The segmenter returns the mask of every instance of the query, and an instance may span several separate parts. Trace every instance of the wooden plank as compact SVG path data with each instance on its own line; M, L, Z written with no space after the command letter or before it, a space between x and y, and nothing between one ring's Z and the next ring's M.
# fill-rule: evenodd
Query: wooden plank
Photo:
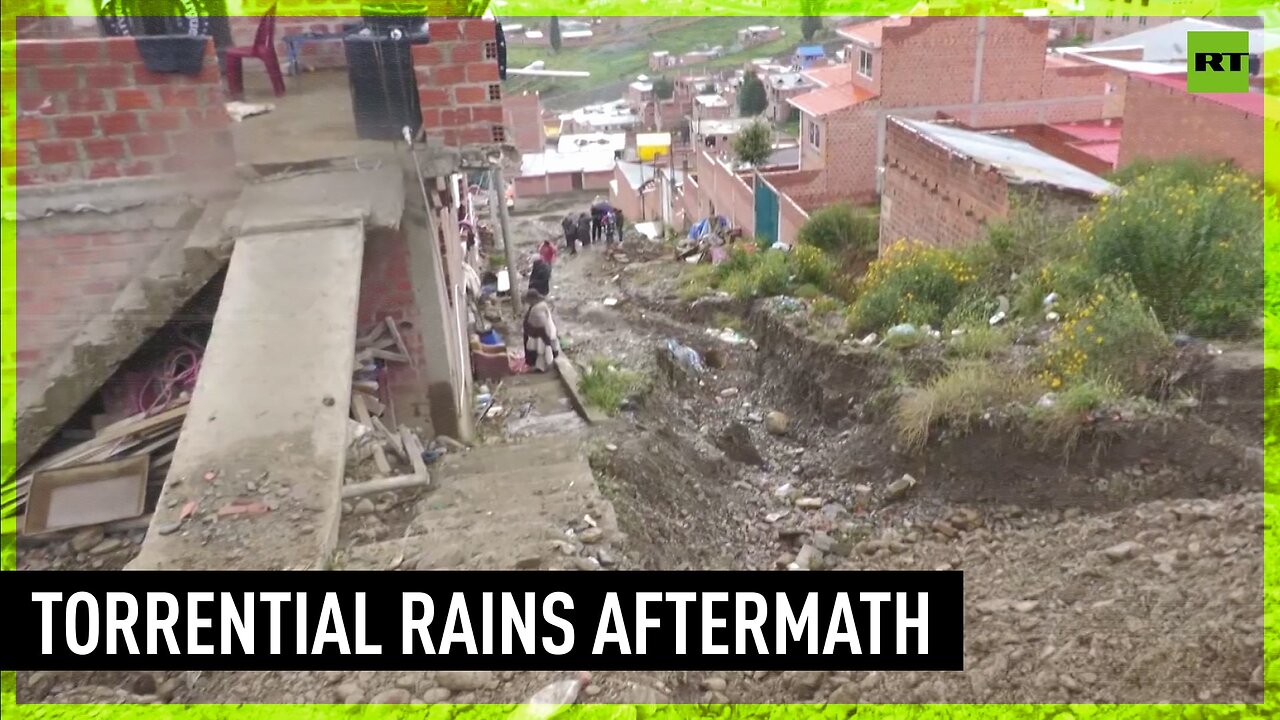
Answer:
M423 477L416 474L409 474L352 484L344 486L342 490L342 499L350 499L367 495L400 490L418 488L427 486L430 482L429 476Z
M393 451L402 456L406 456L406 451L403 445L402 438L398 435L391 432L388 428L377 416L371 418L374 428L388 440L391 444Z
M385 320L386 325L395 339L398 351L407 358L411 368L416 366L399 330L399 328L394 318L388 316Z
M356 346L367 346L372 344L380 339L386 328L384 323L377 323L366 335L357 339Z
M368 395L377 395L379 385L378 385L377 381L369 380L363 380L361 381L356 381L352 383L352 390L358 393Z
M425 461L422 456L424 449L418 437L411 429L406 426L401 426L399 429L405 450L414 469L414 475L427 476L428 474Z
M362 424L372 429L376 429L370 416L363 396L357 393L352 396L352 405L356 412L357 420ZM381 443L373 443L373 454L377 468L384 475L389 475L392 470L384 449Z
M410 363L411 359L409 356L399 353L378 349L370 349L363 352L369 352L371 357L386 360L391 362L406 363Z

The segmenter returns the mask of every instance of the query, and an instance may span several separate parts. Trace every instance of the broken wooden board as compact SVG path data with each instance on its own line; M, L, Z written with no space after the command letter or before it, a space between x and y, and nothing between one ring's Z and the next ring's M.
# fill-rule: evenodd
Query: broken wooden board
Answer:
M603 422L608 419L607 415L586 403L579 390L579 376L577 370L569 359L562 353L555 361L561 381L567 392L571 403L579 414L588 422L594 424Z
M146 486L150 463L148 454L128 458L61 469L45 470L34 473L24 525L24 534L36 535L123 520L139 516L144 513Z
M401 334L396 320L389 316L384 320L387 326L396 342L396 346L400 354L402 354L409 363L411 367L416 367Z
M363 395L355 393L352 398L352 406L355 411L357 420L368 428L375 429ZM381 442L375 442L372 447L374 460L379 472L384 475L388 475L393 472Z

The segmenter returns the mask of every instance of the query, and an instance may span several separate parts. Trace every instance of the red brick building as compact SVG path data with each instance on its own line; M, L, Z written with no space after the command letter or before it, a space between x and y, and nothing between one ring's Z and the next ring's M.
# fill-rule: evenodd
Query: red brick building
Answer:
M546 148L546 136L542 105L537 92L508 96L502 98L503 122L509 142L523 153L534 153L543 152Z
M1046 211L1046 222L1066 222L1088 209L1097 198L1116 191L1107 181L1006 135L977 132L942 123L890 118L887 128L884 185L881 197L880 234L881 249L901 239L917 240L938 247L957 247L982 238L990 222L1007 216L1010 208L1019 199L1039 202Z
M1118 163L1122 166L1140 159L1158 160L1182 156L1189 156L1209 160L1230 160L1245 171L1261 176L1264 169L1264 138L1267 133L1276 134L1279 122L1264 117L1264 96L1257 92L1237 94L1189 94L1186 90L1186 78L1181 75L1150 76L1136 74L1130 78L1126 95L1123 133L1119 145Z
M899 17L858 24L838 31L850 41L849 64L805 72L819 88L787 100L801 114L799 171L784 175L768 174L769 182L807 212L836 201L872 204L881 187L880 167L885 148L887 119L890 115L932 120L942 113L975 128L1097 120L1122 114L1125 75L1116 69L1082 60L1066 59L1047 55L1049 23L1046 19L1011 17ZM795 238L780 235L780 239L791 243Z

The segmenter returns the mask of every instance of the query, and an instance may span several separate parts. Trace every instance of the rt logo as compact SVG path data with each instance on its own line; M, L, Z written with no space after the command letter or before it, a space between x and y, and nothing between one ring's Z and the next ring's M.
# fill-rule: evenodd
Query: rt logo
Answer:
M1244 32L1225 31L1221 32L1191 32L1187 33L1188 49L1187 90L1191 93L1249 93L1249 34Z

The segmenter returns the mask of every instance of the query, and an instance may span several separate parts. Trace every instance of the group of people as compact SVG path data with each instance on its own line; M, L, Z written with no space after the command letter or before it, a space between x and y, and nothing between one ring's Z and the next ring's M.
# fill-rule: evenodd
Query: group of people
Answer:
M585 247L604 241L607 249L612 249L615 242L621 239L623 224L623 216L621 211L603 204L595 204L590 211L575 215L571 213L564 218L561 223L564 234L565 244L571 255L577 255L578 244Z
M523 323L523 329L526 365L532 372L546 372L559 356L560 344L554 319L547 298L550 293L551 270L558 253L555 242L545 239L538 248L538 258L534 260L530 274L525 300L527 307ZM589 212L567 215L562 221L565 244L571 255L576 255L579 244L585 247L604 241L608 250L612 251L615 243L621 239L623 224L623 212L610 206L598 197Z

